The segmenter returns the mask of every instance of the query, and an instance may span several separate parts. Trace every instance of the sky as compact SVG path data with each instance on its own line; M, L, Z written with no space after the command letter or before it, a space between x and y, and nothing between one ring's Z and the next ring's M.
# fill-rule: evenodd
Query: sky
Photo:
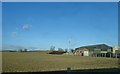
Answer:
M22 48L35 49L43 49L45 50L50 49L50 46L55 46L56 50L58 48L64 48L62 49L69 48L74 48L87 45L102 44L106 44L112 46L117 46L118 44L118 6L116 2L36 2L13 2L7 3L7 2L2 4L2 39L2 49L18 49Z

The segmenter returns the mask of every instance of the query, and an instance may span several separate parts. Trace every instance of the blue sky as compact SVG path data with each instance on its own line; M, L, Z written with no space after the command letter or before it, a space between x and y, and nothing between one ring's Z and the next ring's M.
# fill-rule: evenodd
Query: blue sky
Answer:
M114 46L118 45L118 6L116 2L102 2L104 3L96 2L66 2L60 3L50 2L46 3L42 2L35 3L35 2L28 3L26 2L20 3L14 2L15 3L10 2L12 3L3 3L3 8L2 12L3 12L2 18L3 22L2 29L3 43L3 49L16 49L23 48L42 49L49 49L52 45L56 47L57 48L68 48L68 43L69 39L71 41L70 46L70 48L74 48L79 47L85 45L100 44L102 43Z

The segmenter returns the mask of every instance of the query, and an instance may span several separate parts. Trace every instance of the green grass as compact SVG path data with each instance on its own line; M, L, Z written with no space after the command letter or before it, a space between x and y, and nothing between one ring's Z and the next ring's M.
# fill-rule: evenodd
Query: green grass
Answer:
M110 58L94 57L84 57L68 55L57 55L45 54L48 52L3 52L2 55L3 62L2 64L2 68L3 72L33 72L46 71L61 70L65 70L68 68L66 67L71 67L73 69L87 69L104 68L117 68L118 66L118 59L116 58Z

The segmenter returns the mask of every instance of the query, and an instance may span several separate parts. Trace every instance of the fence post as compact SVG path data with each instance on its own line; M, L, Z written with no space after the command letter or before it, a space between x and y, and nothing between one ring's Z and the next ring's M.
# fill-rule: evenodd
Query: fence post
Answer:
M106 54L105 52L105 56L106 58Z
M111 52L110 54L110 59L111 57Z
M115 53L115 58L117 58L117 53Z
M103 54L102 52L102 56L103 58Z

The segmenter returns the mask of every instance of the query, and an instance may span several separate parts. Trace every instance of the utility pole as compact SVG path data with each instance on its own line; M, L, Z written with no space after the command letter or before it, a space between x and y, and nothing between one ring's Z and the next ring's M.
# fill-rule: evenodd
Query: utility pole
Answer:
M68 44L68 48L70 53L71 45L71 39L69 39Z

